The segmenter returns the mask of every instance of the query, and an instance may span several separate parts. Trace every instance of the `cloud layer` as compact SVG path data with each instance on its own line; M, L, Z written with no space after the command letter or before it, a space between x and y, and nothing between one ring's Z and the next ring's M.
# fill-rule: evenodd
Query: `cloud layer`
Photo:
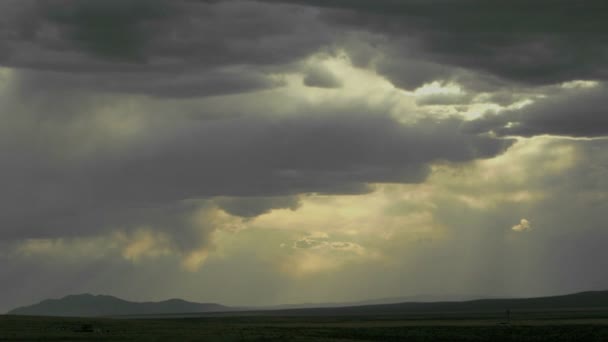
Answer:
M174 297L239 305L352 300L425 294L461 295L537 295L608 287L608 279L597 270L597 260L606 260L604 218L608 188L606 90L608 4L594 0L581 4L564 1L412 0L395 1L205 0L6 0L0 2L0 279L0 293L7 294L0 311L38 299L90 291L144 300ZM450 286L435 281L450 278ZM43 289L29 284L49 284Z

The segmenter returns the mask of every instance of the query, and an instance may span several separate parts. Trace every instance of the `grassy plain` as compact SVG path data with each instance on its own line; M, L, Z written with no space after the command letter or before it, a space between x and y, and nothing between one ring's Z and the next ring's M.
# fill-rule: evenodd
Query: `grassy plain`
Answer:
M478 314L456 315L450 314L426 316L388 316L310 317L245 316L119 319L103 318L59 318L16 316L0 316L0 341L449 341L453 342L466 341L608 341L608 316L606 312L578 312L515 313L510 323L506 324L501 314Z

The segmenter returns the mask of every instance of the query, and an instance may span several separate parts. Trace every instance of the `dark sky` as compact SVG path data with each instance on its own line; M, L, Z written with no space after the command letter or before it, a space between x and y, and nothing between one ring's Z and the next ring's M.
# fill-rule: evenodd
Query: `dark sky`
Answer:
M87 0L2 0L0 10L0 312L47 298L87 292L109 294L135 300L177 298L237 305L350 301L397 296L529 296L608 288L605 212L608 208L608 35L608 5L605 1L391 0Z

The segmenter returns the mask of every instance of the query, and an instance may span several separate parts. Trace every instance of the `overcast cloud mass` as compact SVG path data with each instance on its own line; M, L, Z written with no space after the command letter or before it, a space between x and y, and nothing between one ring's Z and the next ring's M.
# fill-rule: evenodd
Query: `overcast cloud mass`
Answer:
M377 298L417 296L529 296L608 288L608 275L601 260L608 260L605 213L608 208L608 2L592 1L384 0L214 0L3 0L0 7L0 312L47 298L87 292L108 294L134 300L183 299L238 305L355 301Z

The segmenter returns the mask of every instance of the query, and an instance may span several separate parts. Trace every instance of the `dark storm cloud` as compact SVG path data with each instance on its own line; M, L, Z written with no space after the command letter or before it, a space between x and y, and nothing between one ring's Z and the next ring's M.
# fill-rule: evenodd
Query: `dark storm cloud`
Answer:
M143 0L77 1L71 0L51 1L26 0L22 2L10 1L2 6L6 11L0 13L0 65L28 69L28 76L33 82L48 87L84 88L108 92L144 93L155 96L190 97L242 92L271 87L282 84L267 77L291 63L315 53L332 42L332 31L317 20L315 10L307 9L294 11L291 5L272 5L248 1L195 1Z
M49 71L22 71L17 75L16 80L23 93L45 93L61 91L65 92L84 91L93 92L124 93L148 95L163 98L192 98L219 95L226 95L275 88L285 84L281 79L268 76L260 72L244 68L236 68L232 70L210 70L189 75L183 74L176 74L172 76L166 73L129 73L118 76L114 73L84 74L65 73Z
M406 291L470 291L526 295L532 292L574 290L607 282L594 261L607 259L605 223L608 164L605 139L564 139L489 162L489 170L469 161L499 156L514 143L505 136L557 135L579 137L608 136L606 87L556 90L562 81L608 78L608 2L597 0L578 2L562 0L224 0L0 0L0 67L0 108L0 268L1 290L11 298L0 309L37 299L84 291L120 291L135 296L200 293L234 301L314 299L314 295L370 296L370 288L402 294ZM392 260L389 272L376 260L361 266L344 265L335 281L329 274L287 282L275 269L279 254L263 253L292 240L291 254L321 246L374 252L374 239L349 242L293 234L292 230L329 229L339 221L276 230L243 229L230 238L218 233L222 256L198 268L214 245L214 234L276 209L297 210L306 194L367 194L375 183L424 183L425 198L394 206L393 212L431 215L446 240L410 243L410 228L401 231L408 239L388 237L379 224L377 250ZM440 94L414 97L392 89L343 105L353 88L333 70L322 68L324 58L341 58L343 50L355 67L374 70L399 88L413 90L429 82L458 83L464 95ZM537 102L523 109L491 114L470 122L458 117L434 117L427 105L450 105L492 102L507 105L536 97ZM303 85L335 89L330 91L296 86L277 91L201 99L196 97L244 93L280 87L293 75L303 75ZM533 223L531 232L517 235L509 229L523 218ZM440 183L440 171L447 160L454 185ZM428 280L449 274L454 284L430 284ZM415 113L394 113L414 101L418 106ZM194 274L185 277L174 263L180 262ZM521 139L523 147L547 138ZM400 122L411 114L419 121ZM507 176L514 165L517 177ZM384 215L380 223L393 221Z
M219 198L214 201L222 210L232 215L247 218L255 217L269 212L274 209L284 209L297 210L300 206L300 199L296 196L276 196L274 197L239 197Z
M269 2L287 2L329 8L324 18L327 22L354 30L375 32L389 38L380 48L386 48L389 54L388 60L409 57L437 63L439 67L427 67L425 72L417 71L405 81L396 78L396 83L415 84L440 76L444 77L441 65L465 68L497 76L506 80L528 84L550 84L576 79L606 79L608 75L608 40L605 34L608 29L608 3L598 0L574 3L566 0L550 1L546 0L533 2L521 0L509 1L466 0L462 1L446 0L421 1L415 0L395 1L391 0L369 1L336 0L330 1L273 1ZM387 66L381 66L380 70L387 70ZM393 74L385 73L391 79Z
M45 74L38 75L42 83L67 84L89 83L92 78L101 78L100 90L145 93L157 96L202 96L262 89L274 85L262 75L282 70L291 63L321 51L344 47L359 66L372 62L375 69L401 88L412 89L432 80L453 80L475 90L504 87L509 84L542 85L577 79L607 79L607 52L608 4L598 0L575 4L566 0L532 2L520 0L508 2L472 0L398 1L289 1L193 1L145 0L75 1L11 0L3 3L0 13L0 65L67 73L67 82ZM312 86L335 86L336 82L317 73L308 78ZM163 83L169 78L176 78L163 89L150 88L149 84ZM213 89L218 74L230 79ZM241 82L232 78L245 70L245 79ZM356 36L357 44L347 42L349 34ZM260 78L255 81L250 76L257 73Z
M437 80L446 80L452 78L452 69L448 67L433 63L422 61L412 60L405 62L392 58L385 58L377 63L376 68L379 73L386 76L394 85L403 89L412 91L430 81Z
M10 18L3 18L3 35L12 38L2 42L8 50L4 64L43 69L74 71L131 71L154 70L165 71L186 70L195 66L203 67L249 64L269 65L286 63L316 50L328 37L319 37L321 27L314 24L315 13L311 10L293 12L289 20L279 15L293 8L286 5L270 5L246 1L205 2L157 0L151 1L136 0L118 1L80 1L68 0L52 2L29 0L30 6L22 6L23 17L30 19L27 29L17 30ZM24 56L25 52L37 50L41 55ZM309 32L297 26L305 23Z
M217 196L250 197L288 196L301 193L352 194L369 192L368 183L398 182L407 183L424 181L430 162L437 161L465 162L478 158L489 158L504 151L512 141L464 134L459 130L462 120L457 118L441 120L425 119L411 125L403 125L387 115L380 113L370 115L360 109L332 113L306 111L294 117L276 118L257 117L208 121L186 120L171 127L153 128L146 137L116 149L99 149L81 156L72 157L65 151L57 155L47 146L52 139L25 141L7 138L1 155L3 168L1 203L3 236L13 238L49 236L97 230L123 222L139 223L140 217L158 217L165 214L162 208L191 199L209 198ZM219 202L221 207L240 216L250 217L272 208L293 208L292 204L271 202L266 204L262 201L255 206L248 206L246 202ZM47 134L66 134L61 130Z
M66 1L44 2L40 3L40 7L50 21L58 24L60 30L66 41L87 52L104 57L127 60L138 61L146 58L144 52L156 33L153 25L145 25L155 21L161 21L173 15L176 8L169 2L158 0L107 0L103 1L88 1L82 2Z
M605 85L588 89L576 89L568 91L563 91L540 100L533 104L518 110L509 111L498 114L487 114L481 118L465 124L465 130L474 133L492 132L500 136L523 136L527 137L544 134L577 137L600 137L608 135L608 92Z
M448 63L431 62L427 60L419 60L424 57L412 57L410 52L403 51L412 49L406 46L401 49L397 47L387 47L385 50L385 55L377 57L371 67L375 67L376 71L385 77L397 87L407 90L412 91L428 83L435 81L442 83L453 83L461 85L465 89L472 92L495 92L504 89L511 92L513 88L513 84L494 75L461 67L453 66ZM518 86L523 89L523 84Z

